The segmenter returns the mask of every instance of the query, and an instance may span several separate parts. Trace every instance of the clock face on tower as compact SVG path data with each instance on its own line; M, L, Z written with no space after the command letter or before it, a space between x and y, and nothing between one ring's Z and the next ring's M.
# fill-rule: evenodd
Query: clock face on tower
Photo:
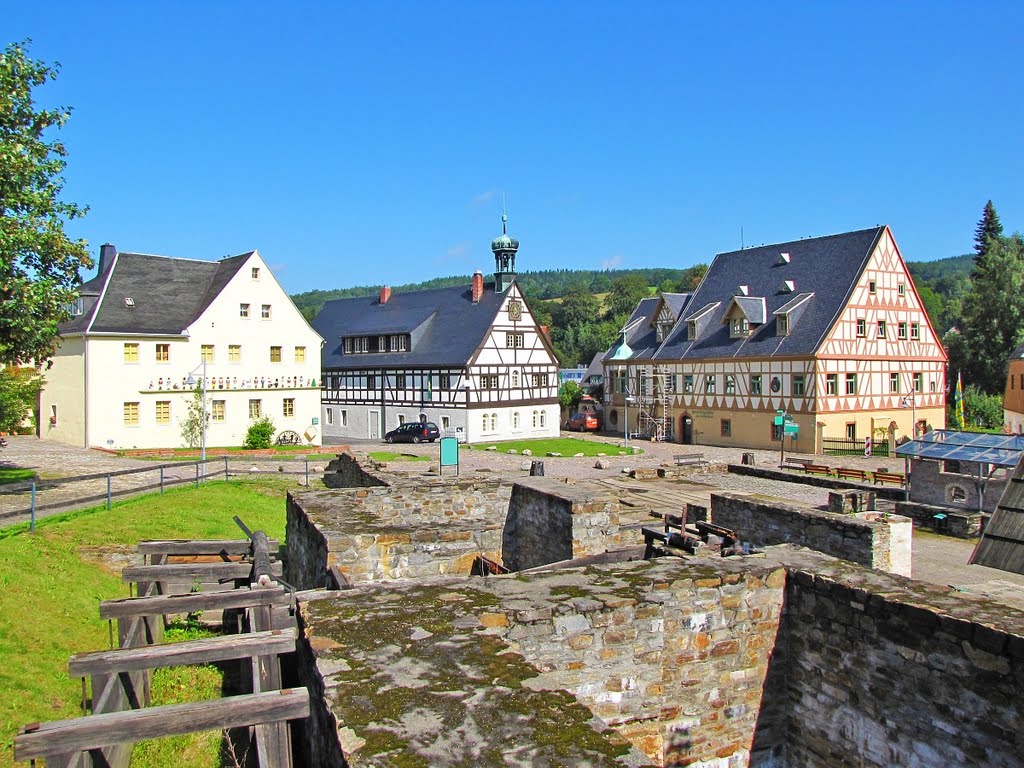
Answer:
M522 315L522 304L517 300L510 300L507 307L509 319L515 321L520 320Z

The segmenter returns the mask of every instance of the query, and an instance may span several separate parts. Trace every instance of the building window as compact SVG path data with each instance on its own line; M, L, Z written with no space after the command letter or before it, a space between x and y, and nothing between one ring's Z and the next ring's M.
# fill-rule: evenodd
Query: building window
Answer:
M542 429L546 427L546 411L540 411L539 417L540 425Z
M388 336L377 336L377 352L388 352Z
M746 317L741 317L739 318L732 318L730 326L730 336L734 338L745 337L749 335L749 323Z
M487 413L483 413L481 416L482 420L482 428L481 426L482 432L486 433L488 430L489 418Z
M325 424L329 425L333 425L334 421L334 409L331 407L327 407L325 410Z
M155 413L156 423L161 424L166 424L170 423L171 407L170 401L156 401L155 406Z
M532 374L532 382L534 387L547 387L549 384L549 374L545 373L541 374Z
M259 280L260 276L260 267L253 267L251 270L251 276L252 280Z
M306 363L306 350L305 346L296 346L294 349L294 359L295 363Z
M271 319L271 305L267 304L263 304L261 307L261 318L267 320Z
M722 419L721 422L720 433L722 437L731 437L731 419Z
M915 322L911 324L911 340L920 340L920 324Z
M392 352L402 352L407 351L407 337L404 335L395 335L390 338Z
M282 360L282 346L270 346L270 354L269 358L271 363L280 363Z
M889 376L889 381L890 393L898 394L900 390L899 375L897 372L891 372Z
M450 427L450 418L447 416L441 416L441 428L447 431Z
M512 415L512 430L520 430L520 414L517 410Z
M406 383L406 374L396 374L396 389L403 390L407 388Z
M170 344L158 343L156 346L155 358L157 363L165 363L169 362L170 354Z
M907 339L908 330L906 322L900 322L898 325L898 339L905 340Z
M877 323L877 338L881 339L885 339L887 336L887 329L885 320L878 320Z
M898 295L900 296L904 296L906 292L906 287L904 283L899 283L898 286Z
M511 386L514 388L518 388L520 385L520 374L518 370L513 370L511 373Z
M225 421L226 413L226 400L212 400L212 421L217 422L221 422Z
M532 413L532 428L537 430L538 424L538 411L534 410Z
M353 340L350 338L343 338L342 341L342 347L343 353L347 354L351 354L353 351Z
M858 318L856 321L856 337L866 337L866 320L863 318Z
M692 393L694 385L694 376L691 374L684 374L684 393Z
M497 389L499 385L499 377L496 375L481 375L480 382L481 389Z
M705 378L705 392L708 394L714 394L716 391L716 377L713 375L707 375Z
M262 407L260 399L251 399L248 401L249 419L259 419L262 415Z
M366 379L366 383L367 389L372 391L376 390L377 386L377 379L376 374L367 374Z
M139 402L123 402L123 416L125 425L139 425Z
M524 333L518 333L506 332L506 348L524 348Z
M792 394L795 396L805 396L806 380L804 374L793 374L792 379Z
M782 336L787 336L789 333L789 315L783 314L777 316L776 320L777 328L777 335Z
M920 371L913 374L913 391L916 393L921 393L923 390L923 375Z
M248 318L250 315L250 304L246 303L240 303L239 316L242 318Z
M735 377L730 374L725 374L725 394L735 394L736 390L735 381Z
M850 440L856 440L856 423L851 422L845 425L846 438Z
M340 412L340 426L347 427L347 410L343 408Z
M440 374L439 379L439 387L443 390L447 390L451 388L451 379L450 374Z
M201 358L202 362L211 363L215 361L215 349L213 344L205 344L201 346Z
M139 343L124 343L124 363L139 363Z
M750 378L750 395L761 395L763 391L762 386L762 376L759 374L753 374Z
M857 373L847 373L845 376L845 393L848 395L854 395L857 391Z
M295 412L295 398L285 398L283 401L283 410L282 408L283 417L288 418L294 418Z
M837 395L838 389L838 374L832 373L826 375L826 395Z
M876 281L872 280L873 281L869 281L869 293L871 294L875 294L876 292Z
M696 321L687 321L687 329L688 339L693 340L697 338L697 325Z

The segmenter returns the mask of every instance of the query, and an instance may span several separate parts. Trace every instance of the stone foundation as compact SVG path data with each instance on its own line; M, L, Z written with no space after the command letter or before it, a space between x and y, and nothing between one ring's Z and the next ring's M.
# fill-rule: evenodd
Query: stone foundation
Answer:
M966 511L962 509L903 501L897 502L895 507L897 514L911 518L915 524L921 524L948 535L967 539L980 537L982 529L984 516L980 513ZM945 520L940 524L933 518L937 513L946 515Z

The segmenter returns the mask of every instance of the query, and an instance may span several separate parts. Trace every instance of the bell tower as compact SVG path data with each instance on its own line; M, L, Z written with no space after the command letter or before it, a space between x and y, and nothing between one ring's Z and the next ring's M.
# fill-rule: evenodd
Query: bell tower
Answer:
M516 275L515 260L520 241L507 235L507 214L503 212L502 217L502 234L493 240L491 246L495 259L495 293L503 293L514 282Z

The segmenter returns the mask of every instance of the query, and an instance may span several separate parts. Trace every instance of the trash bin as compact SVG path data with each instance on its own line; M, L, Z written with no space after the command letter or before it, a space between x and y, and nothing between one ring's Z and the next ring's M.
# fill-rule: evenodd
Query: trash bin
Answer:
M541 461L532 461L530 469L530 476L544 476L544 463Z
M743 452L741 462L744 465L752 466L755 465L755 454L751 452Z

